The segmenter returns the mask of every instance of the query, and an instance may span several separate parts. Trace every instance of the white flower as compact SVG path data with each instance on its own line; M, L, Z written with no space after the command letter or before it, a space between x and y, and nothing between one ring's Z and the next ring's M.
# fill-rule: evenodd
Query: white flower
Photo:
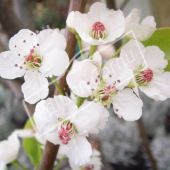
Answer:
M76 165L70 160L69 161L69 162L71 169L76 170L101 170L102 168L101 154L98 150L94 149L93 150L91 158L91 161L85 165L81 167L80 167Z
M0 142L0 162L2 162L6 164L10 163L17 159L19 151L20 145L19 140L15 132L11 134L12 135L7 138L9 139Z
M75 12L73 11L71 11L68 16L66 22L67 25L72 32L75 32L74 23L74 18Z
M108 61L105 65L103 69L103 74L100 74L101 58L100 53L96 52L93 57L93 60L89 60L89 59L75 63L72 68L72 69L68 74L66 79L69 86L73 92L75 94L81 97L87 97L91 96L94 102L101 102L104 106L109 108L112 103L114 110L119 117L123 117L126 120L131 121L136 120L140 118L142 114L142 101L138 98L136 96L131 89L127 89L123 90L125 86L127 86L133 76L133 71L125 66L124 65L119 58L115 58Z
M133 9L131 13L126 17L126 26L125 33L129 33L127 35L129 38L135 38L139 41L144 41L151 37L154 32L155 32L156 28L156 21L155 23L154 18L153 16L149 16L142 20L141 23L139 23L140 19L140 17L138 13L138 11L137 9ZM133 31L133 33L131 33L129 32ZM133 36L135 35L135 37ZM134 32L134 35L133 34Z
M34 115L34 119L38 130L40 134L44 136L47 140L55 144L67 145L67 152L66 154L76 165L81 166L85 164L90 161L90 157L92 153L91 144L87 141L86 136L90 133L98 133L99 129L103 129L108 119L109 114L107 110L99 103L98 104L91 102L86 102L79 108L77 108L76 104L67 97L61 96L55 96L54 98L50 98L46 100L42 100L37 104Z
M122 49L120 54L120 58L126 63L126 65L134 71L135 76L133 80L133 85L135 86L134 90L138 95L138 89L137 87L147 95L147 96L156 100L165 100L170 97L170 90L169 92L170 84L170 72L164 72L164 68L167 66L168 62L164 58L165 53L158 48L160 47L154 46L149 46L145 48L140 42L136 42L135 40L132 40L126 44Z
M59 76L63 74L69 64L69 60L68 56L64 50L66 46L66 41L63 35L59 33L57 29L53 30L52 29L48 29L41 31L37 36L34 32L24 29L19 31L15 36L10 39L9 43L9 47L10 51L7 51L0 54L0 76L4 78L11 79L15 79L15 78L24 76L25 82L22 87L22 92L23 90L25 100L31 104L35 103L41 99L46 98L49 92L47 78L53 76Z
M76 31L78 33L82 40L92 45L96 45L105 44L111 42L115 40L123 34L125 29L125 19L121 10L116 11L107 9L105 4L99 2L95 2L90 8L90 10L87 14L83 14L77 11L75 12L74 17L74 24L73 24Z

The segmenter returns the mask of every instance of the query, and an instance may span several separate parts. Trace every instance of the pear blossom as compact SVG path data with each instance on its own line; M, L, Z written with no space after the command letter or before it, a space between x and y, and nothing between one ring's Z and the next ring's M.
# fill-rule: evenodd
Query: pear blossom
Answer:
M155 32L156 28L156 23L153 16L149 16L145 18L140 22L142 23L139 23L140 19L140 17L138 13L138 11L137 9L133 9L131 13L126 17L126 27L125 32L128 37L132 39L136 38L139 41L144 41L151 37L154 32ZM133 31L133 33L130 32Z
M116 11L107 9L105 4L104 4L100 2L96 2L90 7L90 11L86 14L83 14L77 11L75 13L71 13L67 21L68 27L75 28L76 32L78 33L82 40L92 45L97 45L109 43L115 40L123 34L125 29L125 23L126 25L125 19L123 14L121 10Z
M18 156L20 145L19 139L18 138L15 132L11 134L8 138L9 139L0 142L0 162L1 162L5 164L7 164L12 162L16 160Z
M69 161L69 162L71 169L76 170L101 170L102 168L101 154L98 150L94 149L93 150L91 158L91 161L85 165L80 167L76 165L70 160Z
M164 59L165 54L164 53L159 47L155 46L149 46L145 48L141 43L134 40L130 40L122 49L120 55L120 57L128 67L132 69L134 73L134 77L131 84L135 91L137 95L138 93L138 88L147 95L147 96L156 100L165 100L170 97L170 90L169 92L170 84L170 72L165 72L164 69L167 65L168 64L167 60Z
M68 16L66 22L67 26L69 27L70 31L74 32L72 33L76 32L74 26L74 18L75 12L73 11L71 11Z
M89 102L85 102L82 106L78 108L72 100L67 97L59 95L60 96L54 96L54 98L48 98L47 100L43 100L38 103L35 110L34 116L33 116L40 136L44 136L44 138L54 144L67 145L67 150L66 154L71 161L76 165L81 166L85 164L90 161L90 157L92 154L92 149L90 144L85 137L90 133L98 133L99 129L103 129L108 119L109 114L107 110L99 103Z
M110 109L110 105L113 104L113 108L115 112L120 118L122 117L128 121L132 121L136 120L140 118L142 114L142 108L143 104L141 100L135 95L131 89L123 89L128 85L131 80L133 76L133 71L125 66L118 58L113 58L107 62L102 70L102 75L100 69L102 64L101 60L101 56L97 51L93 56L93 60L87 59L76 63L72 66L72 70L68 74L66 78L67 82L73 93L81 97L85 98L91 96L92 100L97 103L103 103L101 104Z
M0 53L0 77L8 79L13 79L24 76L25 82L21 88L24 94L25 101L31 104L33 104L42 99L46 98L49 92L48 86L48 82L47 78L54 76L59 76L63 74L67 68L69 64L69 59L67 53L64 51L66 46L66 41L63 35L59 33L57 29L51 30L53 29L48 29L41 31L37 34L27 29L22 29L15 35L10 39L9 44L9 51L4 52Z

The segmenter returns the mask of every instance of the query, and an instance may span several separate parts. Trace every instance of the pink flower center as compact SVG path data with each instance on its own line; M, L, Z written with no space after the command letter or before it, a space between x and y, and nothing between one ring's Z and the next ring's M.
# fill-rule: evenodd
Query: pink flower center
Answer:
M95 22L92 27L92 31L93 30L95 35L99 35L97 34L102 35L104 30L105 30L105 26L100 22Z
M152 70L148 68L148 69L142 72L141 73L141 77L142 81L147 82L148 82L152 81L153 77L153 71Z
M94 166L93 165L89 165L85 167L84 170L93 170L94 168Z
M105 89L103 91L104 94L103 99L108 99L109 98L109 94L114 90L115 90L115 86L112 86L110 85Z
M71 136L73 132L73 126L69 123L65 125L62 125L58 133L59 138L63 144L67 145L70 140L71 140Z

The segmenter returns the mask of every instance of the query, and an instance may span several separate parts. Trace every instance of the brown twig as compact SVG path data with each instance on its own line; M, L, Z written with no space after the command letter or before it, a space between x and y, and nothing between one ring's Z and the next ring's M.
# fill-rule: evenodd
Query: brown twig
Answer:
M40 170L52 170L56 157L59 147L59 145L55 145L47 141L45 147L45 149L43 154L42 161L40 165ZM73 58L74 54L75 54L76 40L75 36L66 28L66 32L65 35L67 42L66 52L68 53L70 59ZM87 0L70 0L69 11L69 12L74 11L78 11L83 12L85 7L86 1ZM62 90L65 91L68 89L66 82L66 75L59 80L59 84ZM58 91L56 89L55 91L55 95L58 95Z
M157 167L156 160L154 158L149 146L149 142L146 132L144 124L142 120L142 118L140 118L137 122L139 132L141 141L142 141L143 147L146 153L151 164L153 170L158 170Z

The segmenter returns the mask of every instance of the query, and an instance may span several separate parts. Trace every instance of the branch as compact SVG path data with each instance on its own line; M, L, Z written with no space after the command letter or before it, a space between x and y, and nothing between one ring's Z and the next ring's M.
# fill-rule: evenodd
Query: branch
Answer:
M52 170L54 165L54 160L55 162L56 157L59 147L59 145L55 145L48 141L47 140L45 147L44 153L43 154L42 161L40 165L40 170ZM76 39L74 35L66 27L65 39L66 37L67 43L66 51L70 59L73 58L73 57L75 53L76 43ZM69 12L74 11L78 11L83 12L86 4L86 0L70 0L69 11ZM67 89L68 89L68 87L66 83L66 75L60 79L58 83L63 91ZM57 90L55 90L55 95L57 95L59 94Z
M141 141L142 141L143 147L146 153L151 164L153 170L158 170L157 167L156 162L151 151L149 146L149 142L146 132L144 124L142 120L142 118L140 118L137 122L139 132Z
M21 29L23 28L23 25L22 24L15 14L11 6L11 3L7 0L0 0L0 23L1 23L4 30L8 35L10 37L11 37L15 34Z

